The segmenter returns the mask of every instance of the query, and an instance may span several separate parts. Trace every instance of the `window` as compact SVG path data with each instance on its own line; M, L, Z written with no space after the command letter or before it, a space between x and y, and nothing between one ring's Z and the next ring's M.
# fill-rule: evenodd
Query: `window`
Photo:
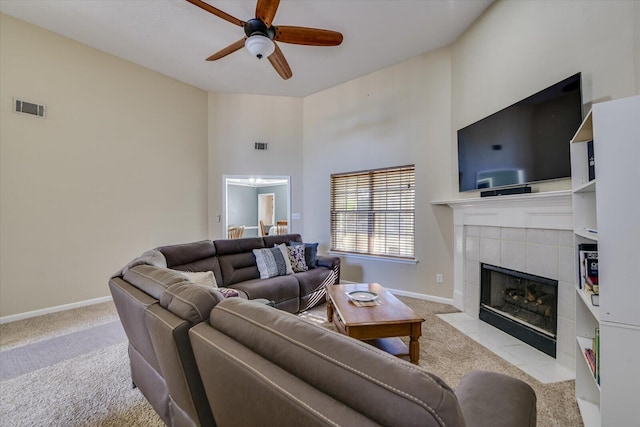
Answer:
M415 259L415 165L405 166L349 173L333 174L331 180L331 251L411 259Z

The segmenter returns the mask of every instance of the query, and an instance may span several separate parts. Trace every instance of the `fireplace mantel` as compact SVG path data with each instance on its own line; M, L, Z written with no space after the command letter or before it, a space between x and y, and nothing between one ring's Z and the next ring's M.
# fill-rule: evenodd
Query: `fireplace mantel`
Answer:
M432 205L448 205L454 210L454 290L453 301L456 308L464 311L464 226L484 226L568 230L573 230L572 195L571 190L533 193L529 194L433 201Z

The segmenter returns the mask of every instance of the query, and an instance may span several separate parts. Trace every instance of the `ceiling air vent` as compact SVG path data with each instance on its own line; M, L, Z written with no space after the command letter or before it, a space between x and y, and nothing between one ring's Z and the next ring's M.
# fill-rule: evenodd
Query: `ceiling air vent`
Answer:
M14 111L20 113L26 114L37 117L41 118L45 118L46 109L46 105L37 104L15 98L14 99Z
M257 150L268 150L268 143L264 142L255 142L254 145L254 149Z

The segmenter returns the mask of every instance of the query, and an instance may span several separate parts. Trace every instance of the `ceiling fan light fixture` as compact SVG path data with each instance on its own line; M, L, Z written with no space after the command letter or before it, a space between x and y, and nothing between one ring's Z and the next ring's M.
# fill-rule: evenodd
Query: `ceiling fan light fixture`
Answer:
M254 34L247 38L245 42L245 46L251 54L259 59L270 56L275 50L275 46L272 40L265 36L260 34Z

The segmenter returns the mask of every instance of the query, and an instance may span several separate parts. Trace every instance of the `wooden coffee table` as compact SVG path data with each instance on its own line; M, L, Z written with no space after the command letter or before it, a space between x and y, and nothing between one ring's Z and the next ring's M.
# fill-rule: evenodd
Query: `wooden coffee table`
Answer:
M332 320L339 332L349 336L369 343L399 357L409 356L411 362L417 365L419 358L419 339L421 335L421 325L424 320L411 309L377 283L360 283L358 284L334 285L327 287L327 318ZM352 302L346 293L357 290L373 292L378 295L379 305L359 307ZM410 337L409 347L400 339L401 335Z

